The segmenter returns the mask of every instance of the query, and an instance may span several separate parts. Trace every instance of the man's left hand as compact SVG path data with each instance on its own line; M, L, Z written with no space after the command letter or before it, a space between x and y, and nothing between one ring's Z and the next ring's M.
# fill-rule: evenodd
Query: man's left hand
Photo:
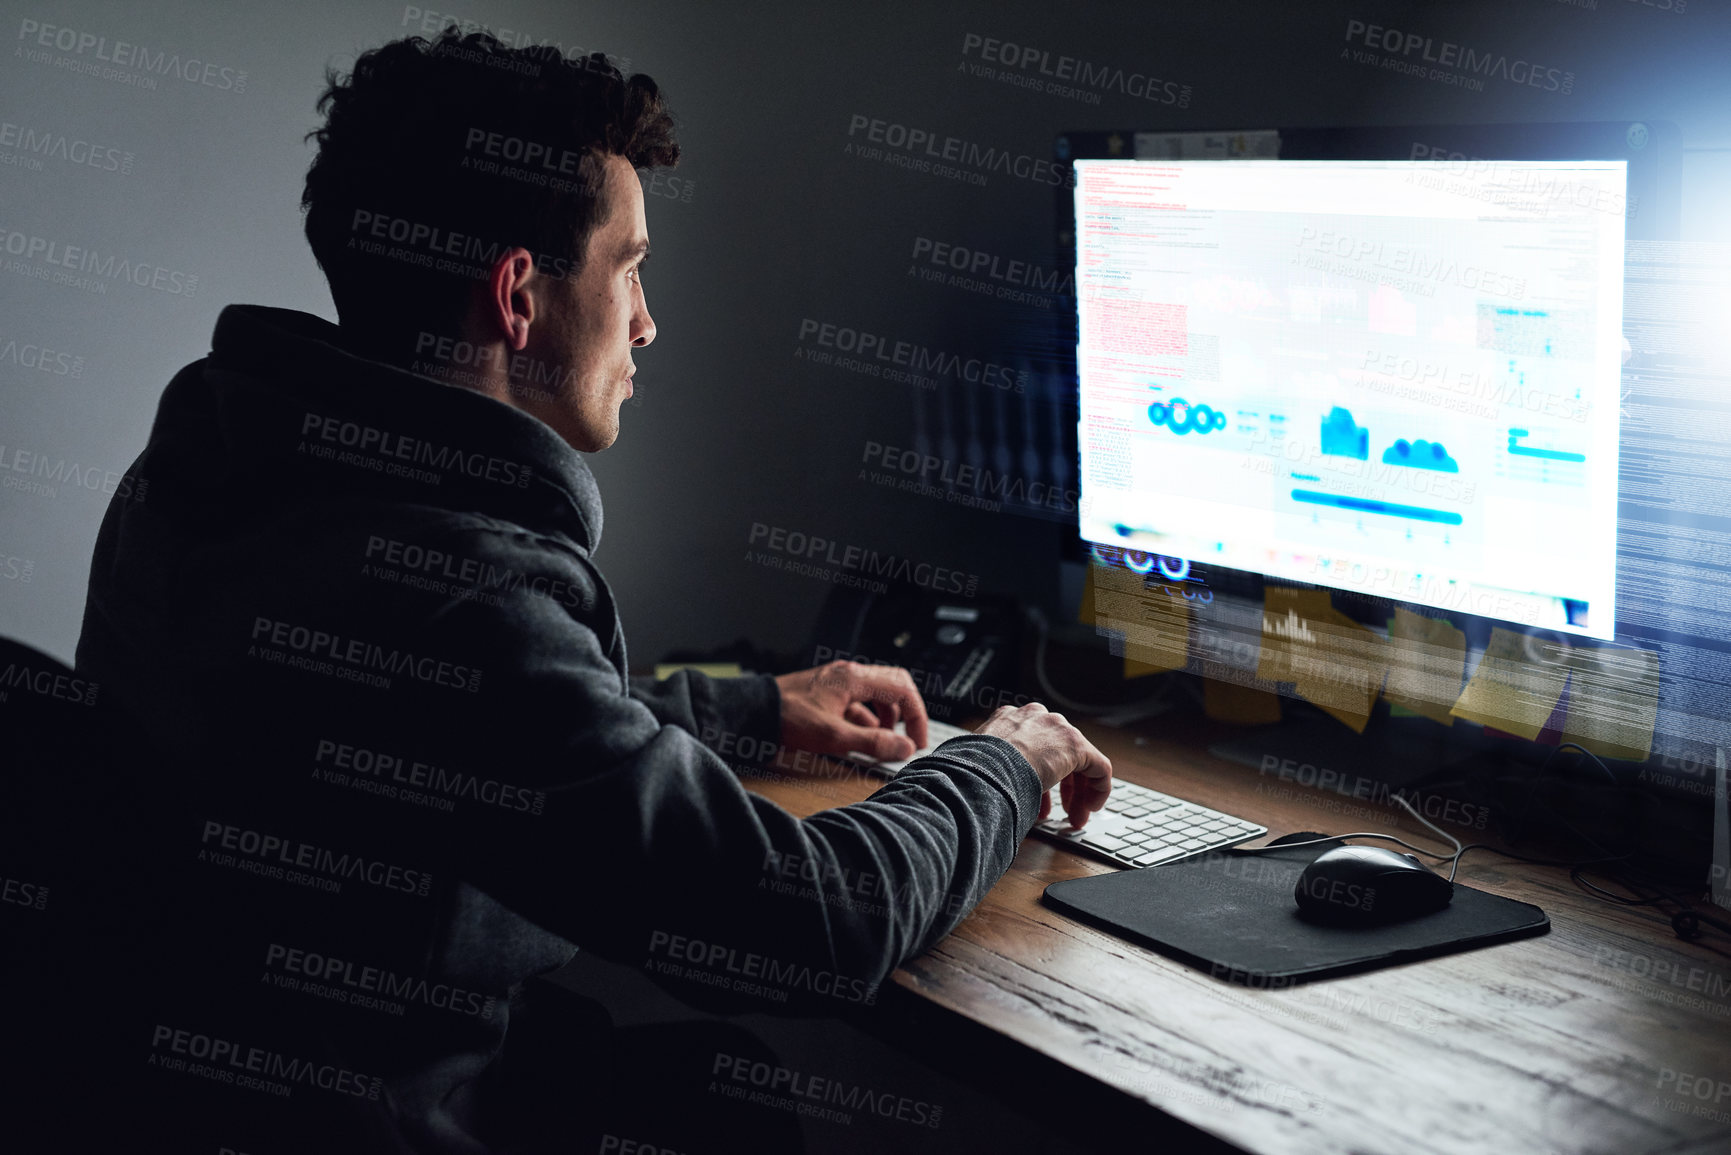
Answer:
M835 661L826 665L775 677L781 696L782 742L786 746L835 756L857 751L883 761L905 760L928 743L928 729L925 705L907 670L897 667ZM906 737L893 731L897 721L906 722Z

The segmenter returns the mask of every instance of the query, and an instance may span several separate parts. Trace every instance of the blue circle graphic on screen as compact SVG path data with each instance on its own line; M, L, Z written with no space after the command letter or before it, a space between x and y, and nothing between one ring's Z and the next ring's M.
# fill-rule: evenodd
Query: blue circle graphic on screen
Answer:
M1123 555L1124 566L1134 572L1145 575L1153 569L1156 561L1156 556L1138 551L1126 550Z
M1170 403L1156 402L1149 406L1149 418L1154 425L1169 427L1175 434L1184 435L1193 430L1201 434L1225 428L1227 421L1225 413L1203 404L1193 406L1182 398L1174 398Z
M1173 581L1183 581L1188 577L1190 570L1190 564L1187 559L1159 557L1158 561L1159 567L1164 576ZM1172 563L1169 567L1168 562Z

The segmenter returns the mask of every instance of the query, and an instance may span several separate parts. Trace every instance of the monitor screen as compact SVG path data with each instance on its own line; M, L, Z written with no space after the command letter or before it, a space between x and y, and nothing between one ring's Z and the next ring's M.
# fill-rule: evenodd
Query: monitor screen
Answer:
M1074 191L1082 536L1090 541L1540 628L1610 639L1614 628L1626 173L1624 160L1467 161L1077 159Z

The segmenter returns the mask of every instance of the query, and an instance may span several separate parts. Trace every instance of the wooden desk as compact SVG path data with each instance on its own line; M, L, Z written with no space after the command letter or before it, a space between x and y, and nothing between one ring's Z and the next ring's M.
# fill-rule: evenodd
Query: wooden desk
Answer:
M1542 906L1553 920L1547 936L1275 991L1234 985L1051 911L1039 899L1051 882L1114 869L1031 837L1004 878L953 935L897 972L881 1006L887 1019L902 1017L924 1060L947 1047L968 1046L965 1065L977 1066L994 1043L1007 1053L1001 1068L1056 1121L1082 1145L1133 1151L1244 1150L1259 1153L1605 1153L1731 1153L1731 960L1720 937L1688 945L1655 912L1597 901L1574 887L1565 871L1474 852L1461 861L1460 881ZM1405 812L1360 802L1297 786L1208 756L1209 723L1153 721L1133 731L1086 728L1122 778L1262 822L1274 833L1400 828L1422 846L1437 843ZM867 797L879 780L847 771L834 777L750 782L752 787L800 815ZM1085 1107L1052 1089L1065 1078L1093 1092Z

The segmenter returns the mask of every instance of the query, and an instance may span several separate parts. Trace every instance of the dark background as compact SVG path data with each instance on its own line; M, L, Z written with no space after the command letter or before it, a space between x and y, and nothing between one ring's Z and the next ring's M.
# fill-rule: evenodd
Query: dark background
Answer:
M619 596L636 667L676 647L709 647L743 636L778 650L800 647L829 584L745 561L754 522L978 574L982 586L1056 605L1059 523L1036 516L970 509L860 480L866 442L942 445L947 420L959 461L1002 448L1031 479L1051 473L1058 409L949 381L930 391L795 359L804 318L1028 367L1037 381L1063 310L1016 305L909 276L916 237L1049 265L1056 250L1051 186L994 172L983 188L848 155L850 118L860 114L1043 159L1064 129L1168 131L1292 126L1642 120L1676 122L1684 140L1682 239L1731 241L1724 186L1731 169L1731 17L1713 0L1421 4L1256 2L1095 4L465 3L450 16L531 40L621 56L662 83L680 120L688 198L647 197L655 258L644 280L659 338L638 356L638 397L625 407L619 444L592 459L608 508L600 560ZM300 232L299 196L324 68L346 69L360 50L421 30L428 9L393 3L6 4L0 120L131 153L130 172L110 172L57 159L0 164L0 227L198 275L191 297L114 282L101 295L0 268L0 344L45 346L80 359L76 376L0 360L0 444L118 475L143 447L161 390L175 370L205 353L217 312L231 301L295 307L335 319L325 286ZM53 496L0 487L0 631L70 661L79 630L90 552L107 497L65 484ZM1342 56L1349 20L1410 31L1574 73L1568 95L1491 79L1479 93L1369 67ZM246 71L244 92L161 78L154 91L28 59L19 33L32 19ZM1101 90L1098 104L978 78L964 71L969 33L1189 86L1187 107Z

